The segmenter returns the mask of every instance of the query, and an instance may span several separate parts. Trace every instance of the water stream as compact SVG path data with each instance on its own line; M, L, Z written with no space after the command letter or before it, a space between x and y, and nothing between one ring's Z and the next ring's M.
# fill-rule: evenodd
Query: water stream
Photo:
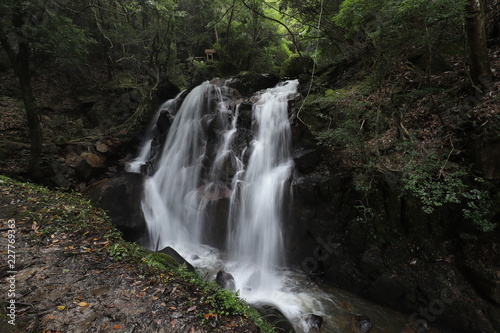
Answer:
M297 332L308 332L307 316L313 313L325 319L320 332L356 332L352 320L357 315L369 316L373 326L370 332L406 332L408 317L357 298L342 291L319 286L308 280L304 274L288 269L284 260L284 238L283 229L290 203L290 190L294 165L291 156L291 134L288 111L288 97L297 91L298 80L285 82L258 94L253 100L251 128L244 131L239 124L240 106L231 96L231 88L206 82L190 91L178 108L178 97L162 105L152 121L138 156L129 163L128 171L140 172L142 166L151 163L153 134L156 121L162 112L168 112L173 120L161 152L154 160L154 168L146 182L142 205L149 231L149 249L157 250L169 246L174 248L197 268L214 276L221 269L232 274L241 297L252 303L266 303L278 307L294 326Z

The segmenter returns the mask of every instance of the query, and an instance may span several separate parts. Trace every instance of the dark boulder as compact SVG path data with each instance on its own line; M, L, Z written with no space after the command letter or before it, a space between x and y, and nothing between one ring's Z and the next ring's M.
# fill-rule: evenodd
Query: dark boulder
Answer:
M155 91L154 92L154 96L157 100L161 102L170 99L174 98L181 91L179 87L170 81L168 80L162 80L157 86Z
M254 305L256 309L262 317L272 325L274 326L275 332L284 333L295 333L295 330L290 322L286 317L276 306L268 304L258 304Z
M293 156L295 164L297 168L300 172L306 173L311 171L321 160L319 152L317 149L298 148L293 152Z
M166 247L159 251L157 251L168 255L171 257L181 265L184 265L188 271L192 272L196 272L193 266L183 257L174 249L170 247Z
M130 241L140 241L144 236L146 229L146 222L142 211L141 202L143 190L144 175L133 173L124 173L118 177L101 181L87 188L84 193L91 201L95 205L105 210L117 228L123 232L124 239Z
M226 289L231 291L235 291L236 290L234 277L229 273L221 270L220 269L216 276L215 280L216 284L220 286L221 288Z
M237 90L244 96L250 96L257 91L265 89L274 87L280 80L279 76L271 74L262 74L251 72L241 72L235 77L227 81L226 85Z

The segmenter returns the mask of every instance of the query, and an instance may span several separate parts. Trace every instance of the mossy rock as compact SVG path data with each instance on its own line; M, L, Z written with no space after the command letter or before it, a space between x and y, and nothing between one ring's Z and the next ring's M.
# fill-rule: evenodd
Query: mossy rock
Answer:
M294 55L285 60L282 64L280 74L281 76L293 79L298 78L304 75L310 75L314 64L314 60L308 56L302 56Z
M146 256L146 260L151 266L155 266L166 269L170 269L179 267L180 265L173 257L167 254L160 252L151 252Z

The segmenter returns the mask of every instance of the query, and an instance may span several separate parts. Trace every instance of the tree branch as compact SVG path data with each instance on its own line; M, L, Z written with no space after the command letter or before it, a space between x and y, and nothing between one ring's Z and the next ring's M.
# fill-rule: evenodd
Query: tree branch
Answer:
M244 0L242 0L242 3L250 10L256 14L264 18L272 21L277 23L281 25L287 30L291 37L294 45L299 56L303 56L302 55L299 48L298 43L295 36L291 30L289 29L287 25L278 20L265 15L261 13L247 4Z

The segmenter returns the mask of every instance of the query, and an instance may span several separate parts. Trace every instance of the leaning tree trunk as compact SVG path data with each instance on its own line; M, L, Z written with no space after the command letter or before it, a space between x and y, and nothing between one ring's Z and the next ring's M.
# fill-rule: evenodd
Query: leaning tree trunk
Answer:
M489 61L488 50L486 42L485 17L483 5L481 0L468 0L466 15L466 28L469 52L470 70L471 79L478 94L483 95L492 88L492 75Z

